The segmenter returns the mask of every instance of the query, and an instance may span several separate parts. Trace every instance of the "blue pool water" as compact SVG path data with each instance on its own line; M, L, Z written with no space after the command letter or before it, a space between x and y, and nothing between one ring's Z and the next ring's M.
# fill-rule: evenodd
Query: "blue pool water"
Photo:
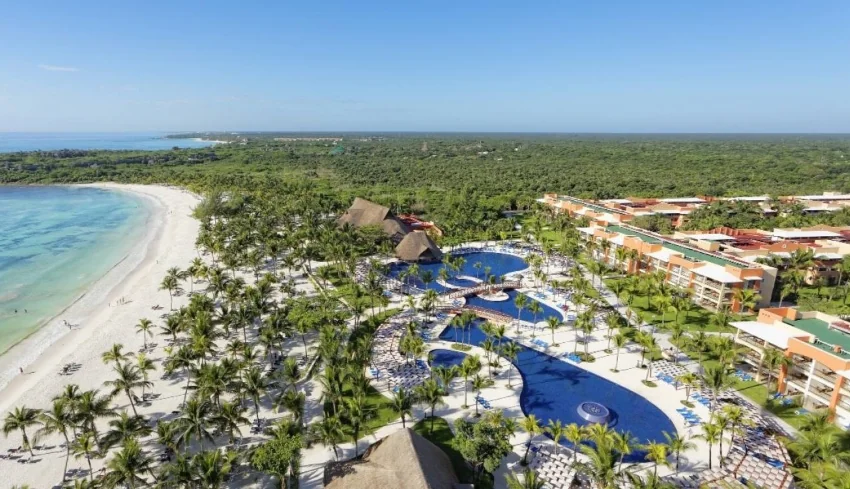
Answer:
M476 252L460 255L466 261L457 274L450 270L450 276L461 275L476 277L483 280L485 267L490 267L490 274L500 276L526 269L528 266L523 259L517 256L503 253L489 252ZM427 285L417 278L408 278L408 282L420 288L428 288L442 292L446 289L436 282L440 269L444 268L444 264L440 262L419 264L420 275L426 270L431 272L434 280ZM396 263L391 266L389 275L396 278L400 272L410 265L404 263ZM461 282L472 282L460 279L450 278L450 282L461 285ZM474 268L476 263L482 263L481 269Z
M434 349L429 354L431 366L459 366L467 356L466 354L455 350L438 349Z
M630 432L641 444L653 441L664 441L663 432L676 433L675 427L668 417L658 408L640 395L581 368L543 353L520 345L521 350L515 363L523 379L524 384L520 399L521 410L527 415L534 414L544 425L550 419L561 421L565 424L574 423L581 425L588 423L577 414L578 404L587 401L595 401L610 409L612 416L611 427L617 431ZM479 327L480 321L472 324L470 334L472 344L479 345L486 337ZM446 328L440 335L441 340L454 341L453 328ZM644 454L636 451L624 459L630 462L642 461ZM431 363L440 364L437 360L454 361L454 357L442 354ZM561 441L563 445L569 447L569 442Z
M454 277L447 279L447 282L453 285L461 287L472 287L478 285L481 283L473 280Z
M467 297L467 304L486 308L502 312L516 319L518 311L521 320L532 322L535 320L534 314L530 312L527 305L521 312L517 308L514 302L515 299L520 292L513 290L504 291L508 294L509 299L504 301L489 301L476 296ZM551 316L557 317L562 321L564 318L563 314L557 310L529 296L526 296L528 300L534 300L539 303L542 308L541 312L537 314L536 318L537 322L542 321Z

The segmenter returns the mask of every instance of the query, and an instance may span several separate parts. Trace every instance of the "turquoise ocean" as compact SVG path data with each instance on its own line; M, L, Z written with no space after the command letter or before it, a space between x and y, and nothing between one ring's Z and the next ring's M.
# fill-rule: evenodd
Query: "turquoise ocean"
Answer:
M129 193L87 187L53 186L0 187L0 354L27 337L74 302L91 285L123 259L144 234L145 223L151 212L146 201Z
M214 142L191 139L164 139L165 133L36 133L15 132L11 133L0 133L0 153L25 151L70 149L77 150L166 150L177 146L181 148L198 148L212 146Z

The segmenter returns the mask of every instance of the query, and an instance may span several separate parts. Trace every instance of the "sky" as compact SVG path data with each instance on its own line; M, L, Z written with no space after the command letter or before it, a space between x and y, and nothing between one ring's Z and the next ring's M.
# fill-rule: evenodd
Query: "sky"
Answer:
M778 0L646 1L428 1L323 2L165 1L5 2L0 17L0 131L206 131L229 130L336 131L673 132L850 132L850 1L807 2Z

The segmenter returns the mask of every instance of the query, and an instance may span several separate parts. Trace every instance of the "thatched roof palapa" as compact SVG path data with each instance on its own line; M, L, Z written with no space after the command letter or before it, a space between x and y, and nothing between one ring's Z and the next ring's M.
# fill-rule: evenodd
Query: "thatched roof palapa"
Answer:
M455 489L461 487L448 457L440 448L408 428L397 431L372 445L360 459L336 465L326 475L326 489Z
M443 253L430 237L423 231L415 231L406 235L396 247L395 252L397 258L404 261L437 261L442 259Z
M354 201L350 207L338 220L338 224L342 225L348 224L356 228L368 226L377 226L383 229L389 236L397 241L401 240L404 236L410 232L410 227L397 217L386 207L358 197Z

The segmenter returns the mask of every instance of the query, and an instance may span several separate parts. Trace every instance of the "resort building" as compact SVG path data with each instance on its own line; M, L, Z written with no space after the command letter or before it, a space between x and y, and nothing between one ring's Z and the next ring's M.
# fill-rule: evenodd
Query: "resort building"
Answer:
M356 198L351 206L337 221L340 226L349 225L356 228L361 228L370 226L382 229L396 245L396 257L404 261L432 261L442 259L442 252L426 231L443 233L431 223L423 221L410 215L399 217L393 214L389 208L361 198Z
M433 489L472 489L472 484L461 484L455 473L450 460L443 450L408 428L399 430L371 445L361 457L344 462L330 463L325 467L324 486L328 489L379 489L388 488Z
M710 310L717 310L728 308L733 311L741 311L741 305L735 300L735 291L739 289L752 289L760 295L761 299L757 307L768 306L776 278L776 269L758 263L750 262L710 249L706 249L625 224L597 225L577 229L585 242L592 241L597 244L594 251L595 258L629 273L649 273L663 271L667 282L674 287L692 289L694 302ZM618 259L618 250L624 248L626 259Z
M807 284L814 285L822 278L825 285L832 285L838 282L840 274L838 267L844 257L850 254L850 227L815 226L808 228L779 228L769 231L754 229L740 229L721 227L705 231L676 231L672 237L698 247L722 252L750 262L763 261L767 258L780 263L784 260L789 260L795 252L811 252L814 263L806 269L804 277Z
M401 241L405 235L411 231L410 227L403 221L392 213L389 208L358 197L354 201L347 211L337 220L339 225L349 225L356 228L371 226L382 228L386 234L397 243Z
M782 366L773 376L778 379L779 392L800 400L800 404L806 409L829 408L843 427L850 422L850 324L843 319L816 311L804 312L789 308L768 308L760 310L756 320L730 323L736 329L735 342L749 350L743 357L744 361L755 367L757 372L762 371L766 351L776 349L792 360L789 367Z
M559 212L566 212L574 216L586 216L593 220L601 219L611 223L623 223L642 216L663 216L669 218L672 226L677 229L694 210L709 203L722 200L748 202L760 207L762 212L767 215L776 213L775 202L798 205L802 212L811 214L838 211L850 205L850 194L841 194L834 192L825 192L821 195L805 195L780 197L776 199L769 196L751 196L722 198L706 196L659 198L640 198L634 197L589 201L548 192L540 201Z

